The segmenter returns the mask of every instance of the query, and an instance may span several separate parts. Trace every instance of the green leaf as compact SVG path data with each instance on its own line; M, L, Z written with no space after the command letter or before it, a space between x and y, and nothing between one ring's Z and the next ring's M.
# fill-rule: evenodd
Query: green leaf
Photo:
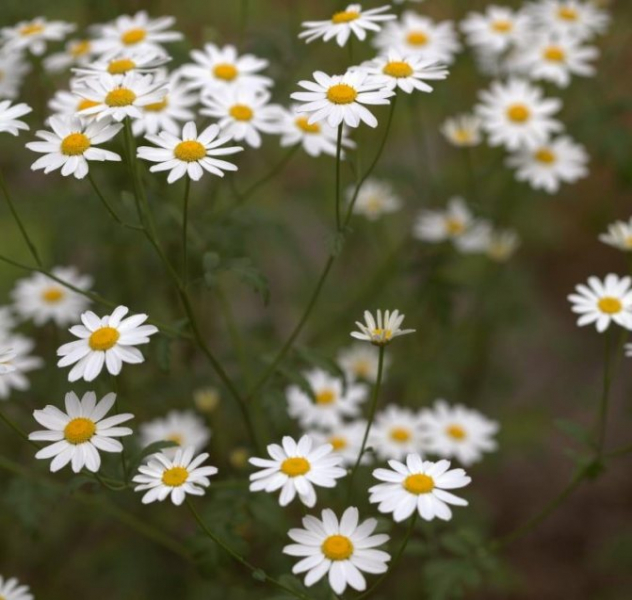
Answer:
M269 283L267 278L253 262L249 257L243 257L241 258L231 259L226 269L234 274L245 284L249 286L262 297L265 305L268 304L270 297Z

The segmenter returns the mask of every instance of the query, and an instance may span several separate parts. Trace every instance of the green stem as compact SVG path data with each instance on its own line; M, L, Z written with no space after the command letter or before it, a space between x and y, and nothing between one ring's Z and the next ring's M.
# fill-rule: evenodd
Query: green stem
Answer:
M24 431L16 424L4 414L4 412L0 410L0 420L1 420L20 437L26 441L33 446L39 449L40 447L38 444L31 440L29 438L28 434Z
M188 235L187 231L188 229L188 209L191 179L185 174L185 184L183 204L183 214L182 237L183 259L183 267L182 280L185 288L187 284L188 274L188 241L187 243Z
M127 228L139 231L142 231L142 227L127 223L122 220L117 214L111 205L107 200L98 187L91 173L88 171L88 178L95 192L108 212L115 222Z
M616 449L604 455L604 458L608 459L611 458L615 458L623 456L632 453L632 444Z
M335 196L335 203L336 227L337 231L341 231L340 221L341 217L340 196L341 196L340 173L341 163L342 143L342 139L344 123L342 121L338 127L337 135L336 152L335 187L336 185Z

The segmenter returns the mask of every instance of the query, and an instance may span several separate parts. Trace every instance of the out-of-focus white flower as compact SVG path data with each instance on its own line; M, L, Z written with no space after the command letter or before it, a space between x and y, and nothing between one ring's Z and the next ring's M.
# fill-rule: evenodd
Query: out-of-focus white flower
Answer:
M491 231L486 243L486 253L489 258L497 262L504 262L513 256L520 244L520 239L515 231L506 229L495 229Z
M10 366L13 368L8 372L6 371L0 378L0 400L6 400L10 395L12 390L23 391L29 389L30 385L25 373L40 368L44 365L44 361L40 358L30 354L35 345L33 341L21 335L5 333L0 332L0 343L4 348L9 348L14 356L10 360Z
M86 120L94 119L94 115L88 116L83 115L78 115L79 112L90 107L96 106L98 103L83 98L71 91L63 90L58 90L48 102L48 106L55 115L67 117L75 117L79 116ZM75 90L78 87L76 83L72 83Z
M338 354L338 363L345 373L345 376L351 381L360 380L375 383L378 373L379 353L378 349L369 345L360 342L356 342L351 345L341 350ZM385 354L383 368L383 376L391 361L390 356Z
M394 338L417 331L413 329L400 329L406 315L400 314L398 310L391 311L387 310L383 313L378 308L375 319L369 311L364 312L365 323L355 322L360 331L351 332L350 336L363 341L368 341L377 346L383 346L389 344Z
M182 411L172 410L164 417L158 418L140 425L139 429L141 444L144 448L153 443L162 441L175 443L180 448L192 447L195 452L200 452L207 444L211 436L211 432L205 424L203 419L191 411ZM170 459L174 458L178 448L174 447L160 450L164 456Z
M17 357L17 353L10 347L4 344L0 348L0 376L10 373L15 372L16 368L13 363L13 360Z
M333 451L342 457L344 465L353 466L356 462L361 449L365 431L367 425L365 421L361 420L348 423L340 424L324 432L316 430L310 431L309 434L317 445L325 444L329 444L333 447ZM361 464L366 464L371 461L371 457L365 452L362 458Z
M89 61L94 54L94 50L91 41L87 39L74 39L67 42L63 51L52 54L44 59L43 63L46 70L53 73L64 71L75 65L82 65Z
M622 221L618 221L608 226L608 230L606 233L599 235L599 240L602 242L620 250L628 252L632 251L632 218L630 218L628 222Z
M482 50L496 54L504 53L512 44L522 40L527 31L528 18L522 11L515 11L510 8L491 5L487 7L484 13L470 12L460 25L461 29L466 36L468 44Z
M29 64L21 53L4 53L0 51L0 99L15 99L18 95L25 76L30 72L31 68Z
M4 44L2 50L5 53L18 53L27 50L37 56L41 56L46 51L47 43L53 41L59 41L64 39L66 35L75 29L75 25L61 21L49 21L42 17L38 17L29 21L22 21L13 26L0 28L0 41Z
M462 114L446 120L441 127L441 132L448 141L455 146L462 147L472 147L478 145L482 142L483 138L481 131L481 119L474 115L466 114Z
M570 35L579 40L587 40L598 34L605 32L610 21L610 17L607 12L599 8L594 1L587 0L539 0L529 5L528 11L534 21L534 29L539 30L547 30L555 34Z
M6 100L1 102L0 103L0 133L7 132L17 137L19 130L29 130L29 126L18 118L32 112L32 108L24 103L12 105L10 100Z
M421 453L423 447L421 421L420 416L409 408L401 407L391 404L377 414L369 434L368 443L377 457L382 460L396 459L400 460L410 453Z
M91 62L87 62L83 65L73 69L76 81L81 81L86 78L96 78L105 73L111 75L124 75L131 72L142 73L153 73L160 67L164 65L171 60L169 56L157 51L152 51L133 49L126 51L114 51L103 55Z
M29 586L21 585L16 578L11 578L5 579L0 574L0 597L4 598L4 600L34 600L34 596L30 592Z
M364 216L369 220L374 221L385 215L399 211L402 205L402 201L395 193L390 183L374 179L368 179L363 184L359 191L353 208L353 212ZM347 189L346 195L348 203L352 201L355 191L355 186L352 186Z

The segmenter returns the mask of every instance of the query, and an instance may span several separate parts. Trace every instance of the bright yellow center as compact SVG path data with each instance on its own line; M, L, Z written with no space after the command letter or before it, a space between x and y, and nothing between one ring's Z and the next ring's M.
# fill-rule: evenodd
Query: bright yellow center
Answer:
M465 229L465 224L460 219L454 218L447 218L445 222L445 227L447 232L451 235L455 236L461 234Z
M86 418L80 417L71 420L64 428L64 436L67 442L74 445L81 444L87 442L92 438L96 431L96 424L91 420Z
M20 35L26 37L37 34L43 32L45 28L42 24L31 23L22 27L19 31Z
M83 155L91 146L89 138L85 134L77 132L78 133L71 133L62 140L61 145L61 153L67 156L74 156Z
M123 58L111 61L108 66L107 70L110 74L114 75L123 74L135 68L136 67L136 63L130 59Z
M233 118L239 121L250 121L254 114L253 110L249 106L241 104L237 104L230 107L229 113Z
M462 440L466 437L466 433L463 427L456 425L451 425L446 428L446 433L452 438L456 440Z
M433 478L424 474L413 474L415 475L410 475L403 481L403 487L410 493L417 495L429 493L433 490L435 486Z
M333 403L336 398L336 394L333 390L329 389L325 389L318 392L315 397L316 404L321 405L328 405Z
M500 19L493 22L491 26L494 31L500 33L506 33L510 32L513 28L513 24L511 21L505 20Z
M332 535L326 538L321 547L323 554L330 560L340 561L348 559L353 554L354 548L351 541L348 537L337 534L336 535Z
M409 64L403 61L391 61L386 64L383 68L383 73L392 77L398 78L402 78L409 77L413 74L413 70Z
M320 125L316 123L310 124L307 117L296 117L295 122L296 126L304 132L307 133L313 133L315 134L320 132Z
M305 458L299 457L285 459L281 465L280 470L282 472L290 477L294 477L301 476L310 471L311 467L309 462Z
M176 145L173 151L175 158L187 162L194 162L200 160L206 156L206 149L204 145L197 141L193 140L189 140L187 141L183 141Z
M401 443L407 442L411 437L411 433L408 429L400 427L396 427L390 430L390 435L391 439L396 442Z
M427 44L429 40L428 35L421 31L412 31L407 35L406 39L408 43L413 46L423 46Z
M90 42L86 40L82 40L72 45L69 51L70 55L76 58L82 56L86 54L90 51L91 46Z
M561 6L558 11L558 17L563 20L570 21L576 21L579 15L576 9L572 7L568 6Z
M91 349L95 351L105 351L111 349L117 342L120 336L118 330L112 327L107 326L95 330L91 335L88 342Z
M544 58L549 61L554 62L564 62L565 58L565 53L561 47L557 46L550 46L545 49L543 54Z
M131 105L136 99L136 94L131 90L127 88L117 88L108 93L105 99L105 104L111 107L122 107Z
M163 100L159 102L149 104L144 106L143 109L148 112L161 112L167 108L168 104L168 98L166 95Z
M515 104L510 106L507 110L507 115L510 120L516 123L523 123L530 118L530 111L528 107L522 104Z
M601 312L608 314L615 314L621 312L623 308L623 306L620 300L616 298L612 297L604 297L599 300L598 305Z
M50 287L42 292L42 298L45 302L49 303L54 304L60 301L64 296L64 292L61 288L57 287Z
M98 105L99 103L98 102L86 99L82 99L79 103L77 107L77 111L81 111Z
M454 138L457 142L462 143L468 143L472 141L473 137L471 131L464 129L457 129L454 133Z
M121 35L121 40L123 44L128 45L133 45L138 43L142 41L146 38L147 33L145 29L139 28L135 28L127 31Z
M163 484L170 487L180 487L187 481L189 474L186 468L178 466L166 470L163 472L162 479Z
M334 14L331 19L332 23L336 24L347 23L355 20L359 18L360 13L356 11L342 11Z
M329 442L332 446L335 451L338 451L343 449L347 447L348 444L345 438L337 436L334 436L329 439Z
M534 156L537 161L541 163L547 164L551 164L555 162L556 158L555 154L551 150L547 148L541 148L535 152Z
M165 441L172 442L178 445L178 446L182 446L183 441L183 437L181 434L175 433L174 434L168 435L165 439Z
M337 84L330 87L327 91L327 99L334 104L349 104L354 102L357 97L357 91L349 85L345 84Z
M235 79L238 75L238 70L234 65L226 63L222 63L216 65L213 69L213 73L216 78L221 79L227 81L231 81Z
M379 339L390 340L392 337L392 330L388 329L377 328L372 330L372 335L381 338Z

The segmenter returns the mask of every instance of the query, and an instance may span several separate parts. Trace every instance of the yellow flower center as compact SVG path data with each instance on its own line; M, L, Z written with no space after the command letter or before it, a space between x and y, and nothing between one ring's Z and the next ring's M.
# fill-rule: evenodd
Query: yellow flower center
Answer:
M383 68L383 73L392 77L398 78L402 78L409 77L413 74L413 70L411 66L407 63L403 61L391 61L386 64Z
M598 303L598 307L601 312L608 314L615 314L621 312L623 308L623 306L620 300L614 297L602 297Z
M131 90L127 88L117 88L108 93L105 99L105 104L111 107L122 107L131 105L136 99L136 94Z
M355 20L359 18L360 14L358 11L341 11L335 13L332 17L331 21L335 24L347 23Z
M75 156L84 154L89 149L91 145L89 138L85 134L77 132L78 133L71 133L62 140L61 145L61 153L67 156Z
M295 123L297 127L306 133L311 133L315 134L320 132L320 126L318 123L310 124L307 117L302 116L295 119Z
M45 28L42 24L31 23L22 27L19 31L20 35L26 37L34 35L43 32Z
M163 100L159 102L153 103L143 106L143 109L148 112L161 112L167 108L168 104L168 98L166 95Z
M343 449L347 447L349 445L348 444L345 438L338 436L332 436L329 440L329 442L332 446L335 451L338 451Z
M65 295L64 290L58 287L50 287L43 291L41 296L44 301L48 303L54 304L60 301Z
M565 58L565 53L561 47L557 46L549 46L544 50L543 55L546 60L553 62L564 62Z
M468 143L472 141L473 137L471 131L464 129L457 129L454 133L454 138L457 142L462 143Z
M528 107L523 104L515 104L510 106L507 110L507 115L510 120L516 123L523 123L530 118L530 111Z
M323 554L330 560L340 561L348 559L353 553L354 547L351 541L348 537L337 534L336 535L332 535L326 538L321 547Z
M410 475L403 481L403 487L410 493L417 495L429 493L433 490L435 486L433 478L424 474L413 474L415 475Z
M231 81L235 79L238 75L238 70L234 65L226 63L222 63L216 65L213 69L213 73L216 78L221 79L227 81Z
M190 140L186 141L183 141L176 145L174 149L174 156L178 159L187 162L194 162L200 160L205 157L207 152L205 146L199 142L194 140Z
M357 91L349 85L345 84L337 84L330 87L327 91L327 99L334 104L349 104L355 101L357 97Z
M182 446L183 441L183 437L182 435L177 433L172 433L174 434L168 435L165 439L165 441L172 442L178 445L178 446Z
M506 33L510 32L513 28L513 23L508 20L504 20L500 19L493 22L491 27L495 32L502 33Z
M445 226L446 230L450 235L455 236L461 234L465 229L465 225L460 219L454 218L447 218L445 222Z
M108 66L107 70L111 75L123 74L135 68L136 67L136 63L130 59L123 58L111 61Z
M466 436L466 432L462 426L456 425L451 425L446 428L447 435L456 440L463 440Z
M281 465L280 470L282 472L290 477L295 477L303 475L310 471L311 467L309 461L302 457L286 458Z
M230 107L229 113L233 118L239 121L250 121L254 114L253 110L249 106L241 104L237 104Z
M390 436L392 440L399 443L403 443L409 441L411 437L411 433L409 429L404 428L400 427L396 427L390 430Z
M428 35L421 31L413 31L407 34L406 39L408 43L413 46L423 46L427 44L429 40Z
M106 326L107 327L102 327L94 331L91 335L88 342L91 349L95 351L105 351L111 349L117 342L120 336L118 330L112 327Z
M180 487L187 481L189 474L186 468L178 466L166 470L163 472L162 479L163 484L170 487Z
M579 15L576 9L572 7L568 6L561 6L558 11L558 17L563 20L568 21L576 21Z
M329 389L325 389L318 392L315 397L316 404L321 405L328 405L333 403L336 398L336 394L333 390Z
M90 51L91 45L88 40L83 40L74 44L70 47L69 52L71 56L76 58L82 56L86 54Z
M64 436L67 442L74 445L81 444L87 442L92 438L96 431L96 424L91 420L86 418L80 417L71 420L64 428Z
M81 111L98 105L100 103L98 102L86 99L82 99L78 104L77 109L77 111Z
M142 41L146 38L147 33L145 29L139 28L134 28L136 29L131 29L125 32L121 35L121 40L123 44L128 45L133 45L138 43Z
M551 164L555 162L556 158L555 154L551 150L547 148L540 148L535 152L534 156L537 161L546 164Z
M388 329L377 328L372 330L372 335L381 338L379 339L390 340L392 337L392 330Z
M364 377L368 376L371 370L371 365L368 360L360 359L362 360L357 360L353 366L353 370L356 375L360 377Z

